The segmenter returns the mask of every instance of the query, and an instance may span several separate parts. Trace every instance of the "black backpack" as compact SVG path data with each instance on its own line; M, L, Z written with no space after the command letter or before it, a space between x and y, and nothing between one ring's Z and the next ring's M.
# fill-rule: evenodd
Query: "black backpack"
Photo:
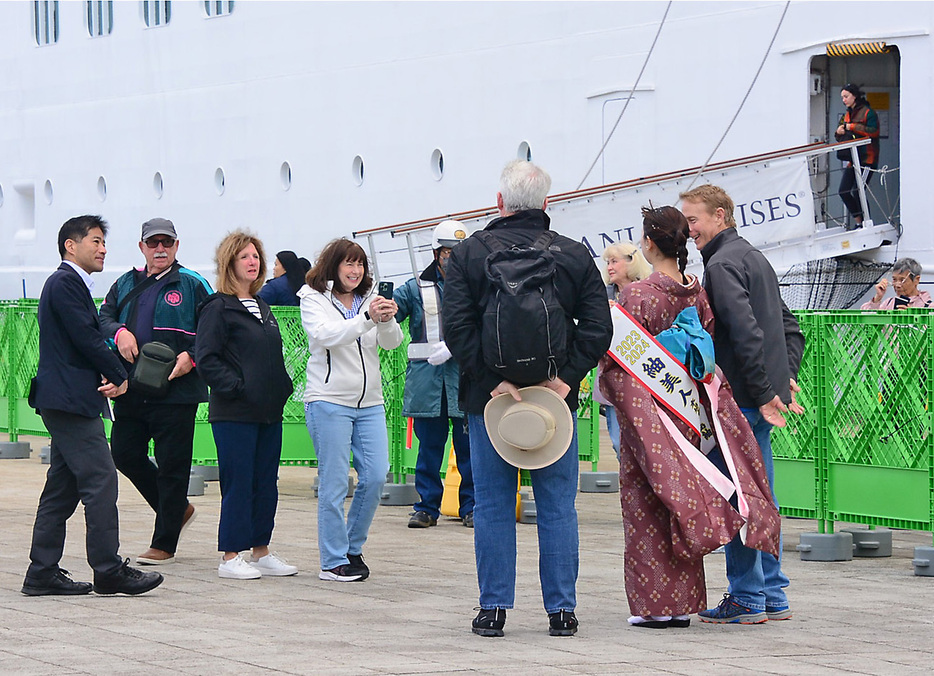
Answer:
M481 348L484 361L489 368L501 374L503 379L524 386L555 379L567 358L567 330L564 310L559 301L555 284L556 264L549 248L557 234L547 229L531 246L517 245L508 248L489 231L481 231L475 234L491 253L486 257L484 265L490 288L485 301L481 327Z

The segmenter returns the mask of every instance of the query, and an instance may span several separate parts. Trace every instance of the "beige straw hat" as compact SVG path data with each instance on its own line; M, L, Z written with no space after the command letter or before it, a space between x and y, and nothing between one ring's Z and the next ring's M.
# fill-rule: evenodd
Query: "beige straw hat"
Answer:
M487 432L494 448L505 461L521 469L539 469L552 464L562 457L570 446L573 430L573 418L565 401L553 390L538 385L519 389L521 401L516 401L509 393L496 396L487 403L484 412L484 420Z

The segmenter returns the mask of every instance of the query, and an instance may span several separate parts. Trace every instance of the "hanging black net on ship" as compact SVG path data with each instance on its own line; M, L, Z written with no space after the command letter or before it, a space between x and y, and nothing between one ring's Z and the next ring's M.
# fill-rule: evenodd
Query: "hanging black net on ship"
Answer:
M873 263L842 257L807 262L792 266L779 280L781 294L787 306L792 310L805 309L851 309L879 280L891 267L891 263Z

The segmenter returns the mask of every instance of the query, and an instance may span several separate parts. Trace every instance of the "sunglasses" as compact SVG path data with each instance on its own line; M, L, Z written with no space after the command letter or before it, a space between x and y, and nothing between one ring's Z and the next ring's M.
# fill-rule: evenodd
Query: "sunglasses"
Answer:
M161 244L166 249L172 248L176 242L176 239L168 237L158 238L154 237L143 241L149 249L156 249Z

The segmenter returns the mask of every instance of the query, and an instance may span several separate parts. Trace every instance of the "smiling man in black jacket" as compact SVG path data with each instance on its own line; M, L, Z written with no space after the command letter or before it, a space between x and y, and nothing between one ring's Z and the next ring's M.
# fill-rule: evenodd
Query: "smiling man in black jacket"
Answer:
M716 360L732 388L734 398L748 421L759 445L774 499L774 473L770 435L772 426L785 426L784 412L803 412L793 397L798 388L795 380L804 348L804 338L794 317L781 298L776 275L766 258L738 234L733 216L734 202L721 187L704 185L681 194L682 210L688 221L690 232L705 264L704 286L715 316L715 344ZM729 591L719 606L698 613L702 622L756 624L770 620L790 620L791 612L784 589L790 583L781 569L781 561L770 554L746 547L738 536L725 546Z
M442 319L447 346L461 367L460 405L468 419L475 488L475 548L481 608L471 627L481 636L503 636L506 610L514 607L516 560L516 529L515 510L518 469L501 458L492 446L484 421L484 409L490 398L506 392L519 400L518 387L485 364L481 334L485 300L491 288L483 268L490 251L477 233L453 249L447 272ZM579 471L576 424L569 448L560 459L545 468L530 470L536 502L541 585L551 635L567 636L577 632L576 585L579 563L578 530L575 503ZM582 244L557 234L548 248L556 264L555 289L566 320L566 355L562 355L555 379L538 383L559 393L573 413L578 407L579 384L609 347L612 329L604 284L591 255ZM551 180L547 173L530 162L518 160L509 163L502 173L497 201L500 216L484 229L506 247L532 245L551 227L545 211Z

